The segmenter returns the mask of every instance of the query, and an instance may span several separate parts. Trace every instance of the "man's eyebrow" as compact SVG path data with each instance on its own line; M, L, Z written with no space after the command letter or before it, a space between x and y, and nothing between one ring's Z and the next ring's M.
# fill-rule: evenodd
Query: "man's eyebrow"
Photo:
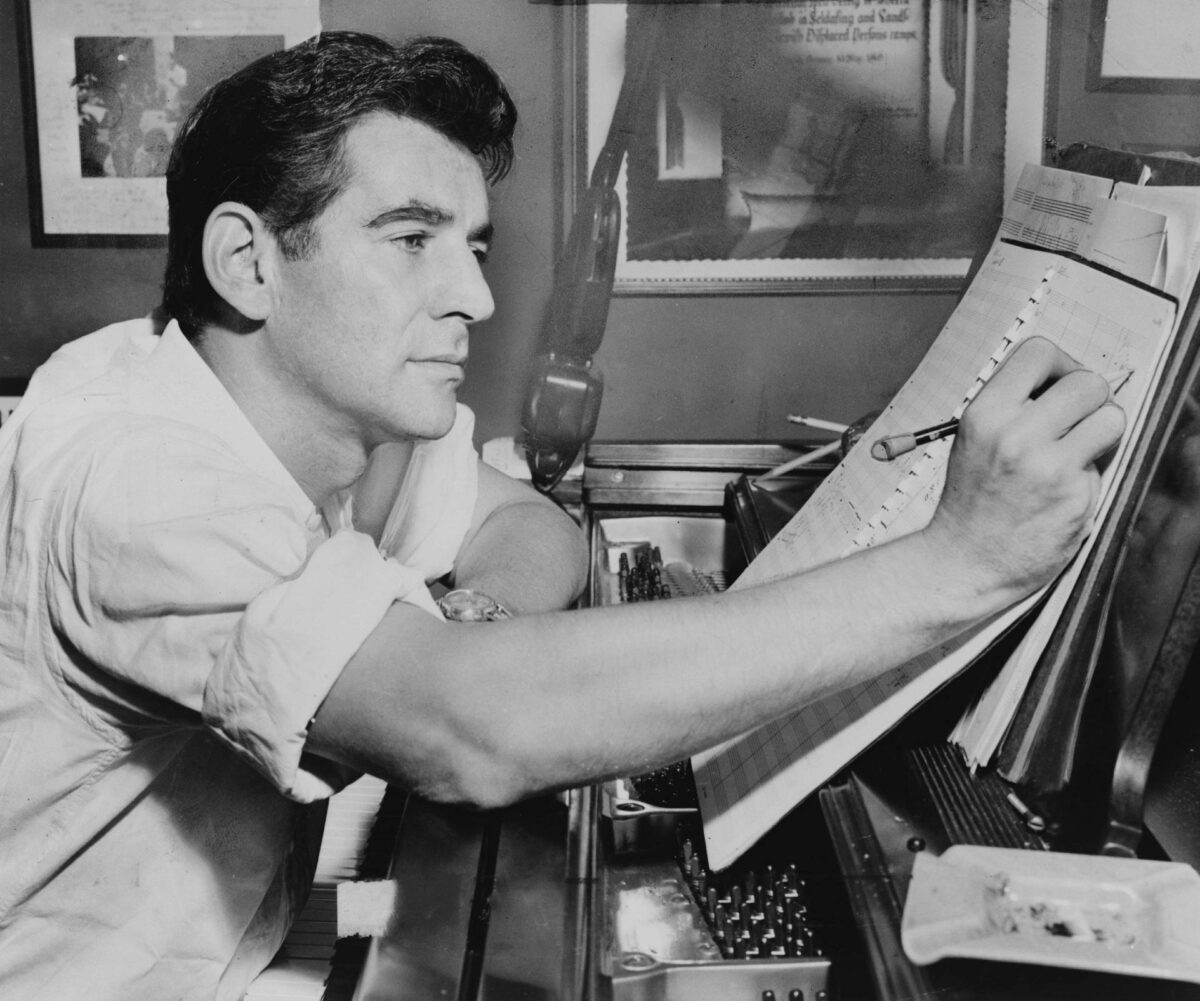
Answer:
M368 221L367 228L377 229L396 222L417 221L433 226L449 224L455 218L452 212L427 203L414 200L401 205L390 208L380 213Z
M453 213L440 207L416 200L412 200L404 204L385 210L368 221L367 228L378 229L397 222L420 222L430 226L442 226L452 223L455 217ZM470 242L490 243L494 234L494 226L489 222L473 230L468 236Z

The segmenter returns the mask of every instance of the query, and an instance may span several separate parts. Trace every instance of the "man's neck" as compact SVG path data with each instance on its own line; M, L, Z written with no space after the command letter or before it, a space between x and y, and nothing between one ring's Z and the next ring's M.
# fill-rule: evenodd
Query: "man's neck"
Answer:
M244 334L210 328L195 343L196 349L256 430L316 506L321 505L335 493L357 481L365 468L368 451L362 443L336 425L311 397L281 378L274 368L258 356L259 347L254 334Z

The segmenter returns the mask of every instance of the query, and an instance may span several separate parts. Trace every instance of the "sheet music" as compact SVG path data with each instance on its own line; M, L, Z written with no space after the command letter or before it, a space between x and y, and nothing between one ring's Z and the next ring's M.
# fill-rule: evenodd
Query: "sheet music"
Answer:
M1018 646L994 681L956 727L950 739L962 748L968 764L973 768L987 764L999 746L1023 693L1064 609L1094 541L1093 535L1058 582ZM1093 335L1112 338L1117 343L1126 341L1125 363L1135 366L1114 397L1126 410L1127 430L1120 447L1105 471L1095 522L1099 523L1108 515L1114 491L1113 487L1128 465L1132 444L1144 426L1152 387L1158 382L1170 337L1158 336L1156 354L1144 362L1133 361L1134 349L1127 345L1130 317L1088 315L1098 312L1090 307L1068 303L1064 296L1062 322L1076 324L1081 334L1091 329ZM1161 329L1174 329L1174 309L1157 320Z
M1112 179L1027 163L1006 205L1000 225L1000 238L1066 253L1080 253L1080 246L1089 239L1097 204L1109 198L1112 191Z
M883 464L869 455L869 441L931 425L961 411L1015 344L1034 333L1051 339L1089 367L1125 378L1125 399L1145 394L1173 326L1174 304L1169 300L1057 254L998 242L926 357L864 439L826 479L805 506L734 584L739 588L811 568L860 548L925 526L936 507L950 445L945 440ZM1037 602L1038 594L959 640L869 682L839 692L777 722L693 758L709 861L717 869L729 864L794 806L981 654Z
M1019 326L1035 316L1041 291L1054 259L1020 247L998 244L917 369L870 429L864 441L935 424L960 411L964 399L975 394L981 376L998 350L1019 333ZM942 441L884 464L870 457L868 448L854 449L829 475L797 515L741 575L734 588L769 581L826 563L862 546L861 535L896 490L897 485L932 454L945 456L950 442Z
M1028 163L1023 169L1016 187L1007 202L999 231L999 238L1015 240L1047 249L1071 253L1081 253L1081 245L1089 240L1096 205L1109 198L1114 184L1111 179Z
M949 738L962 749L969 767L983 767L993 759L1013 719L1057 621L1065 607L1089 549L1091 539L1068 573L996 678L957 724ZM1173 187L1156 188L1117 184L1113 197L1164 214L1167 221L1166 253L1159 283L1181 302L1187 299L1200 269L1200 189ZM1157 381L1158 372L1141 374L1116 395L1126 409L1128 428L1121 453L1112 465L1124 467L1131 443L1144 425L1150 389ZM1097 521L1106 515L1110 504L1103 501ZM1142 400L1139 412L1132 409L1134 400ZM1159 367L1165 360L1165 350L1159 357Z

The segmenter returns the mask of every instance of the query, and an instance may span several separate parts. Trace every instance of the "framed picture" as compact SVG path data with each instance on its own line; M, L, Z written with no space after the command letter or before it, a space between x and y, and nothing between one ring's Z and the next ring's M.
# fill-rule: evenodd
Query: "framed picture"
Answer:
M577 8L568 71L577 89L571 190L580 192L607 136L627 62L640 56L635 47L658 33L653 75L628 122L626 158L617 185L624 213L614 291L627 294L818 292L881 290L948 290L960 288L973 258L992 238L1007 184L1030 154L1040 160L1040 133L1008 137L1009 33L1015 19L1041 23L1040 52L1045 53L1045 18L1031 17L1024 5L982 0L751 1L718 4L595 3Z
M1158 0L1152 8L1135 0L1092 0L1092 31L1088 57L1087 90L1158 94L1200 94L1200 58L1196 51L1196 42L1200 34L1200 6L1192 0Z
M195 100L213 83L261 55L308 38L319 30L318 0L250 0L236 4L210 0L195 0L188 4L132 4L118 0L16 0L22 28L22 67L31 200L31 241L34 246L130 246L163 244L167 230L165 166L174 135Z
M1060 0L1050 8L1046 63L1047 71L1044 129L1048 144L1061 149L1077 143L1148 154L1200 155L1200 122L1196 98L1200 91L1200 67L1191 51L1200 32L1200 4L1192 0L1166 0L1147 18L1145 6L1126 0L1089 0L1085 3Z

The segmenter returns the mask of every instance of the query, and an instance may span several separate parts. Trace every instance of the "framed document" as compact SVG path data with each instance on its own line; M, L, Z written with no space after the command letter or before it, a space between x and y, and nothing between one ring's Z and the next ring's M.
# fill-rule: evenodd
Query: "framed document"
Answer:
M1006 187L1009 5L963 0L876 0L852 5L829 0L735 2L719 4L590 4L575 13L579 37L574 44L580 104L574 178L581 184L604 141L631 45L660 28L653 92L634 117L619 190L625 214L615 287L617 293L812 292L882 290L946 290L960 287L973 258L991 238Z

